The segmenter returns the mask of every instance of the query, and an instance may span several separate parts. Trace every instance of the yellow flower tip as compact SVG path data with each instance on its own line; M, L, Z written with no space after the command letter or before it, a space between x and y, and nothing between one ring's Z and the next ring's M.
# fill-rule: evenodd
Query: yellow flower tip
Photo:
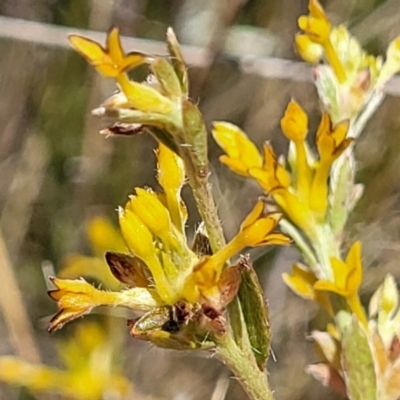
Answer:
M288 188L290 185L290 175L288 171L279 163L277 158L274 152L272 147L269 142L265 142L263 148L264 157L263 164L262 168L253 168L249 170L249 176L256 180L260 186L264 189L266 193L270 193L274 190L280 188Z
M245 229L254 223L263 215L264 210L265 206L265 202L261 199L259 199L255 205L252 210L247 216L242 223L240 228L241 230Z
M310 0L309 3L308 7L310 12L310 15L316 18L322 19L324 20L328 20L325 13L323 8L319 2L318 0Z
M183 185L185 181L185 172L184 165L182 160L176 153L171 150L166 146L160 142L158 149L156 153L158 162L158 180L160 184L163 188L165 192L170 191L179 191Z
M351 247L347 256L345 262L333 257L331 260L331 265L333 273L333 281L323 280L317 281L314 285L314 289L334 292L344 297L349 298L354 297L357 293L362 281L363 271L361 255L361 242L355 242Z
M272 233L278 224L282 216L280 213L271 213L265 216L263 214L264 204L260 199L242 224L239 233L231 242L238 242L242 248L249 246L253 247L256 246L260 246L268 244L286 245L292 243L291 239L281 233Z
M175 104L170 99L163 95L157 90L146 83L140 83L129 80L126 74L118 74L117 80L121 91L124 93L128 100L129 106L138 110L145 112L160 114L165 114L172 113L175 109Z
M125 209L120 206L118 210L119 216L119 221L123 237L129 249L139 258L146 263L146 260L154 254L155 250L152 233L150 231L140 218L129 208L129 202Z
M90 312L93 308L99 304L96 294L97 290L83 279L79 280L63 280L52 277L50 279L56 288L56 289L48 291L48 295L54 300L57 301L59 312L52 318L48 329L50 333L62 328L66 323L81 316Z
M243 176L248 176L248 170L252 168L260 168L262 164L262 160L259 152L256 146L249 139L245 133L235 125L224 122L214 122L213 136L218 145L228 154L220 157L220 161L226 165L235 172Z
M302 265L298 264L294 264L292 268L292 274L284 273L283 275L283 279L286 284L293 292L302 297L308 300L313 300L315 297L315 292L313 286L316 280L315 275L306 267Z
M70 35L68 38L72 47L92 65L97 69L99 73L107 77L116 77L120 74L128 70L150 61L151 59L145 55L140 53L130 53L126 55L123 52L120 40L118 28L113 27L109 32L107 36L107 47L103 48L100 44L88 38L77 35Z
M281 127L283 132L288 139L295 142L298 142L305 139L308 129L308 118L305 112L297 102L292 99L288 105L283 118L281 120Z
M296 50L303 60L312 64L318 64L321 59L323 55L323 47L318 44L313 42L307 35L303 34L296 34L295 38Z
M320 124L317 133L316 141L321 160L323 160L331 163L342 154L347 147L353 142L353 138L346 138L349 127L349 120L345 120L333 126L329 114L325 113L322 116Z
M169 213L156 194L149 189L135 188L136 195L130 195L129 207L143 222L150 231L155 235L162 238L171 233L172 225Z
M299 17L298 21L298 25L313 42L324 45L329 41L331 26L327 17L326 16L322 7L317 0L310 0L309 4L309 8L310 14L307 16L303 16Z

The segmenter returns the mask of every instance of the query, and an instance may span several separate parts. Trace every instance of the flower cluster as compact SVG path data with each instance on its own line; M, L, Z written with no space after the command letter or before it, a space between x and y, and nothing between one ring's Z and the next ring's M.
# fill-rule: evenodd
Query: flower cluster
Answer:
M327 112L329 112L334 123L347 119L354 122L365 112L364 107L369 103L379 103L382 98L382 92L383 86L394 74L400 70L400 37L393 40L388 47L385 61L380 57L374 57L363 50L356 38L352 37L344 26L332 27L323 9L317 0L309 0L309 15L298 18L298 24L302 32L296 35L296 44L298 52L303 59L313 64L324 63L315 67L315 76L318 93Z
M185 177L182 161L173 151L161 144L157 153L158 161L158 180L164 193L156 193L149 189L136 188L125 207L119 209L119 218L122 235L130 253L106 252L106 260L114 277L130 288L118 292L99 290L83 280L73 280L53 279L56 289L49 292L51 298L57 301L60 310L51 321L50 330L54 331L69 321L89 312L95 307L102 305L122 306L147 312L140 318L130 323L132 335L145 340L149 340L161 347L192 348L210 346L203 339L211 331L221 335L226 329L224 315L225 308L236 295L240 284L240 273L244 266L243 262L229 267L228 260L246 247L273 244L287 244L291 242L284 234L273 232L280 219L280 215L276 213L264 215L264 203L259 201L240 227L239 233L219 251L212 255L205 235L201 234L203 245L199 246L198 239L193 248L188 246L184 228L187 215L186 208L181 199L180 193Z

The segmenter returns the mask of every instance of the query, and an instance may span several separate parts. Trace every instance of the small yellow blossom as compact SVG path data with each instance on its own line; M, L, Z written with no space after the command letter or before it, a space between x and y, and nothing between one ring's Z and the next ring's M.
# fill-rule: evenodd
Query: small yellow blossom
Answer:
M362 323L366 325L367 321L364 309L363 309L358 295L358 291L362 281L363 271L361 256L361 242L355 242L351 247L345 261L344 262L336 258L331 258L331 265L333 273L333 281L323 280L318 280L314 285L314 290L328 291L333 292L345 297L351 309Z
M295 39L296 47L297 51L302 58L309 63L316 64L320 61L323 56L323 50L322 46L314 42L305 34L296 34Z
M264 190L268 193L272 193L275 189L284 188L288 188L291 181L289 172L279 163L276 155L274 152L272 147L269 142L265 142L263 148L264 152L264 156L263 163L261 167L254 167L249 170L249 176L255 179Z
M295 147L295 163L293 172L296 177L295 183L297 191L297 193L303 202L307 203L309 194L312 174L312 171L309 165L307 154L307 149L305 139L308 132L308 119L307 115L300 105L293 100L292 99L287 107L284 117L281 120L281 128L286 137L294 143Z
M114 27L108 32L107 39L107 44L105 49L101 45L94 41L85 37L77 35L70 35L69 40L73 48L81 55L92 65L97 69L99 73L107 77L116 77L120 74L138 66L151 60L149 57L141 53L129 53L125 55L122 48L118 28Z
M152 63L154 59L141 53L133 52L125 54L122 48L118 28L112 28L107 35L107 44L105 49L96 42L84 37L76 35L70 35L69 39L72 47L92 65L96 68L99 73L107 77L111 77L116 79L124 96L119 96L116 104L125 108L129 106L145 112L150 112L164 114L172 112L174 108L173 102L159 92L148 85L130 81L126 72L131 69L145 63Z
M194 282L206 284L210 287L217 283L226 264L229 259L246 247L252 247L275 244L280 245L286 245L292 242L285 234L273 232L277 226L282 214L277 213L272 213L264 216L264 202L259 200L241 225L239 233L224 247L217 253L201 261L197 266L194 273Z
M284 281L291 290L301 297L308 300L315 300L332 316L334 315L332 307L329 298L325 292L321 291L315 289L314 285L317 279L314 273L309 269L303 265L299 264L294 264L292 270L292 274L284 273L282 277Z
M259 152L255 145L248 138L244 132L234 125L229 123L218 122L214 124L213 134L214 138L219 145L227 154L220 157L220 161L228 166L233 171L242 176L249 176L249 170L253 168L261 168L262 164L262 160Z
M346 149L352 142L353 138L346 138L349 126L349 121L347 120L341 122L334 127L328 113L323 113L317 133L316 141L320 159L316 167L315 173L312 181L310 195L310 206L315 212L320 221L324 220L328 204L328 181L332 164Z
M325 14L323 9L317 0L309 0L309 8L310 14L307 16L303 16L299 17L298 22L300 28L304 31L306 35L310 37L315 43L324 44L329 40L331 26L329 21Z
M308 129L308 118L305 112L297 102L292 99L289 103L287 107L284 115L281 121L281 127L283 132L288 139L294 142L303 141L307 135Z
M120 87L127 99L129 105L141 111L146 112L165 114L170 113L174 110L175 107L173 102L156 90L148 85L135 82L130 80L126 74L122 74L117 76L117 81Z
M157 154L158 164L158 174L157 178L164 191L166 200L166 206L170 213L172 222L182 235L184 232L187 215L186 208L181 200L181 189L185 181L185 171L182 159L166 146L162 144L160 144Z
M172 229L172 223L169 212L154 192L148 189L135 188L136 195L131 196L126 208L130 210L140 218L148 229L152 232L152 234L158 237L167 245L174 248L176 245L174 235L171 235Z
M51 298L57 302L60 311L53 317L50 323L49 331L52 332L63 327L65 323L84 315L88 313L95 307L102 305L116 306L116 304L123 306L140 310L148 310L163 303L154 291L144 288L136 288L130 289L120 292L113 292L98 290L84 280L66 280L51 278L52 282L57 288L48 292Z
M176 298L176 294L171 286L171 282L169 282L161 263L158 257L153 236L149 229L138 216L130 208L130 201L125 209L120 208L119 213L120 224L122 233L129 248L133 254L142 260L151 272L157 290L163 300L168 304L173 303Z
M326 58L332 67L339 82L343 84L346 80L346 73L343 65L331 41L331 24L326 16L322 7L317 0L309 0L309 15L299 17L298 22L299 27L304 31L304 35L308 37L311 42L322 46ZM300 45L299 50L300 54L318 53L314 45L310 50L308 44L303 38L298 41Z

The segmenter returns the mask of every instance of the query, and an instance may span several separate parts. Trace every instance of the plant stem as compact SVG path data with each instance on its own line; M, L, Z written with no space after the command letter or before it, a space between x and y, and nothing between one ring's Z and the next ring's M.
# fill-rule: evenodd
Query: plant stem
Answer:
M180 153L185 165L186 174L193 193L198 211L205 225L210 242L210 244L214 254L216 253L226 244L221 224L217 214L217 210L211 190L211 186L208 180L208 167L196 168L196 164L191 157L191 151L187 149L181 149Z
M246 392L251 400L272 400L275 399L271 390L265 373L259 370L252 354L242 350L236 343L230 334L226 334L224 337L219 339L216 352L218 356L235 374L243 388Z

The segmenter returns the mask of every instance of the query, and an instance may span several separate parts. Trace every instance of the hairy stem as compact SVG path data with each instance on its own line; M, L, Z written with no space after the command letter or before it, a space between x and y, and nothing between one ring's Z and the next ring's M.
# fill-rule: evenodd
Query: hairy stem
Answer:
M258 369L252 353L244 351L240 348L238 346L230 334L227 334L218 341L218 346L216 351L219 358L234 372L243 388L251 400L273 400L274 397L267 380L266 374Z

